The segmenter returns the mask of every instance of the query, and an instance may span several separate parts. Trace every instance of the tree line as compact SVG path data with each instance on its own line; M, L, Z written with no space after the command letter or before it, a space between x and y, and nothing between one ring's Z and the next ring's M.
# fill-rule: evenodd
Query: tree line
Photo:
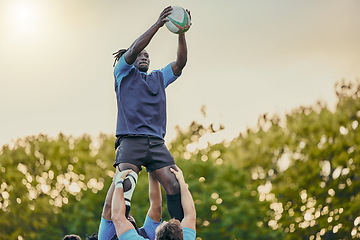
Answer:
M211 145L208 137L221 131L223 127L207 126L194 122L185 130L178 129L177 137L167 145L182 170L193 196L197 213L197 239L310 239L354 239L360 237L360 159L359 155L360 137L359 127L360 115L360 82L338 81L335 86L337 101L336 110L330 110L326 103L320 101L310 106L301 106L282 116L266 114L260 116L257 124L243 132L235 139ZM14 146L3 145L0 152L0 239L24 239L28 240L47 239L61 239L65 234L76 233L84 238L86 234L97 232L104 200L113 175L114 147L114 136L102 134L95 141L88 135L76 137L59 134L55 139L43 134L18 139ZM147 172L142 170L133 197L131 212L141 227L149 206ZM163 219L169 219L164 199L163 208Z

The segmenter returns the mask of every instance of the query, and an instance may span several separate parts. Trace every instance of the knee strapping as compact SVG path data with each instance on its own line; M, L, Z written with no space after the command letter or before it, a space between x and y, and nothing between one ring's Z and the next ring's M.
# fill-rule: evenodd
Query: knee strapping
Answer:
M124 186L124 194L125 204L128 206L132 205L130 204L133 193L135 189L138 177L137 173L133 171L129 173L124 180L124 184L127 179L129 183L130 181L130 185L129 188L128 188ZM121 175L120 176L125 172L129 170L126 170L121 172L117 175ZM126 185L128 185L127 183Z

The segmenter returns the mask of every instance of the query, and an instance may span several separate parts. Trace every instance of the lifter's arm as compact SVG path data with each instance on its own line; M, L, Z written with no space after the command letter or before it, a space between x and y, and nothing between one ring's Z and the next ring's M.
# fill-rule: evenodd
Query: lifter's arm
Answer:
M111 220L111 211L112 199L115 187L114 182L113 180L110 187L108 190L105 201L103 208L102 214L103 218L107 220Z
M132 224L129 222L125 216L126 209L123 188L121 187L117 187L115 181L115 188L112 199L111 216L113 222L115 227L116 231L118 237L129 230L134 228ZM120 179L122 181L126 178L127 174L131 172L131 170L128 171L124 173L123 173ZM122 182L121 185L122 187Z
M181 169L178 166L178 171L177 171L170 167L170 171L175 174L180 186L181 199L181 203L183 208L184 213L184 217L182 221L181 222L182 227L192 228L190 229L196 230L196 212L192 196L185 182Z

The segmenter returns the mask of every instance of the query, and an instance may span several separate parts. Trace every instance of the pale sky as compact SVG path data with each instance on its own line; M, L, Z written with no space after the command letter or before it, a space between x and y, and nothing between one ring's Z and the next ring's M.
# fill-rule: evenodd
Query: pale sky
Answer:
M163 9L169 5L183 6L191 11L193 25L186 35L188 47L188 62L181 77L167 88L168 110L167 142L175 137L175 126L187 127L193 120L206 124L211 122L224 124L226 128L222 137L230 140L248 127L255 127L259 115L266 113L284 114L301 105L311 105L321 98L331 107L335 105L334 83L340 79L354 80L360 77L360 0L354 0L270 0L257 1L249 0L200 1L192 0L139 0L135 1L105 0L0 0L0 146L26 136L43 133L54 137L60 132L78 137L85 133L97 136L100 132L111 134L115 132L117 110L114 88L112 53L121 48L126 48L155 22ZM147 48L151 59L150 70L161 68L176 58L177 36L162 27ZM203 117L200 111L202 105L206 105L207 119Z

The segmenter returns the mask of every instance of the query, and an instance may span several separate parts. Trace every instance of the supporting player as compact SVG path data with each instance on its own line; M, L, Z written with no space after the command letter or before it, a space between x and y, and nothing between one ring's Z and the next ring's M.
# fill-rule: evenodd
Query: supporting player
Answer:
M176 170L171 167L171 172L175 175L179 183L180 187L181 196L181 200L184 212L184 217L181 222L176 219L172 219L167 222L165 221L158 226L156 230L156 235L155 240L165 240L170 239L177 240L195 240L196 236L196 212L195 207L192 196L187 186L181 169Z
M154 240L155 236L155 230L160 223L161 223L162 205L161 188L159 183L153 175L149 172L149 198L150 206L143 227L137 228L136 222L134 218L130 215L126 218L132 225L138 234L146 239ZM112 239L116 232L114 224L111 218L111 211L112 199L115 187L115 181L124 181L123 179L126 179L127 174L132 174L132 172L124 171L115 175L112 183L108 191L103 209L99 230L98 237L99 240L108 240ZM123 178L120 180L120 178L123 174ZM115 180L115 176L117 176L117 180Z
M173 158L164 143L164 138L166 130L166 99L165 88L179 77L187 61L187 48L185 34L178 34L178 48L176 61L170 63L160 70L155 70L147 74L150 62L149 55L145 49L153 37L164 24L167 20L166 17L171 13L172 7L167 7L162 12L156 22L147 31L134 41L128 49L122 49L115 53L114 74L118 110L117 117L117 126L116 133L117 139L115 144L116 154L114 166L121 171L131 169L134 171L124 181L124 189L126 208L126 216L129 216L131 197L136 185L137 175L141 170L142 166L146 166L146 171L151 172L156 179L160 182L166 193L168 210L171 217L182 220L183 216L183 210L181 204L180 187L175 177L170 171L170 167L177 169Z
M176 172L172 167L171 171L175 176L179 182L181 191L181 199L184 212L184 217L182 221L172 219L168 222L157 223L157 229L152 228L151 238L149 239L163 240L167 239L180 240L195 240L196 236L196 213L195 208L191 194L187 187L181 170L179 168ZM130 239L135 240L146 239L139 235L134 227L127 219L125 215L126 210L123 187L124 180L129 171L124 171L116 176L115 181L115 189L113 195L111 213L111 217L115 227L118 238L120 240ZM150 210L148 214L150 214Z

